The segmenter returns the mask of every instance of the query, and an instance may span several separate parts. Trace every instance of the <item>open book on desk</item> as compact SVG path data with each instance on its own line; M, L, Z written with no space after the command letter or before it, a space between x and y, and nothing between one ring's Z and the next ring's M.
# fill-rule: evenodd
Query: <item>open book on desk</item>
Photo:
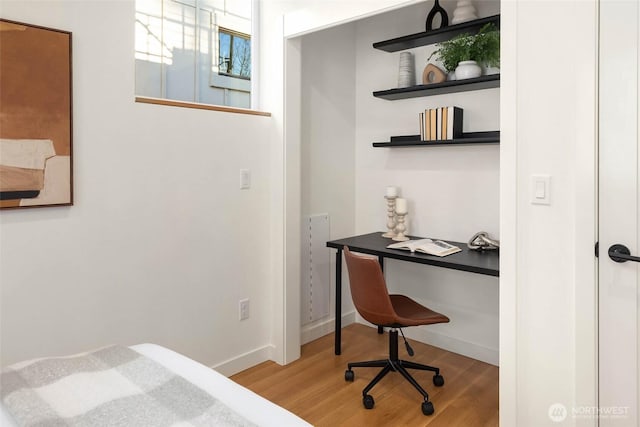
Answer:
M460 248L440 240L424 239L417 240L412 240L390 244L386 248L408 250L412 252L420 252L431 255L443 257L454 253L461 252Z

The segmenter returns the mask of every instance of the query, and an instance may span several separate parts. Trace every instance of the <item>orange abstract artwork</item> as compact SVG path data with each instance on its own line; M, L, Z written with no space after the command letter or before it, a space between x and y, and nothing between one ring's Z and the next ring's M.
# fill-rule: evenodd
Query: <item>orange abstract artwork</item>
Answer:
M71 64L71 33L17 22L0 19L0 208L73 205L72 181L72 87Z

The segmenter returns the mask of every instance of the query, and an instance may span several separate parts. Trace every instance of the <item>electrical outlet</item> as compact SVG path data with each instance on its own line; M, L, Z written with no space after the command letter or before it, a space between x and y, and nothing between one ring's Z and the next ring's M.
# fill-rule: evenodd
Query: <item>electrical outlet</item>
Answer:
M239 301L239 320L245 320L249 318L249 307L250 309L249 303L249 299L244 299Z

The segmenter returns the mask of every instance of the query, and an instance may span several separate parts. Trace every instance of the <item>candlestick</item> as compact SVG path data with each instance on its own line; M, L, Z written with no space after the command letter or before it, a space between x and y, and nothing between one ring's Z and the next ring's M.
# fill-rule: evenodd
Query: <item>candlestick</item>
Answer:
M396 188L394 187L387 187L387 195L384 197L387 201L387 224L388 231L382 235L383 237L392 238L396 236L395 229L396 225L395 216L395 204L396 196L389 196L389 188Z
M386 197L396 198L398 194L397 193L397 187L393 186L388 186L386 189Z
M407 200L403 198L398 198L396 199L395 208L395 212L398 214L405 214L408 212L407 207Z
M406 212L402 213L397 211L397 209L396 208L397 224L396 229L397 233L395 237L392 238L392 240L397 241L405 241L410 240L409 238L404 235L404 233L406 230L405 221L405 217L407 214Z

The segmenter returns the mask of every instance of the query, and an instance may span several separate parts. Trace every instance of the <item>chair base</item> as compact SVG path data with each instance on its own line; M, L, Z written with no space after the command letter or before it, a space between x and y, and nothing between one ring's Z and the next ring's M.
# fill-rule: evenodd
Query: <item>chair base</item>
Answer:
M398 372L423 396L424 400L422 407L424 415L431 415L433 412L433 406L429 401L429 395L406 369L413 369L431 371L435 373L433 379L434 385L441 386L445 383L439 372L439 368L398 359L398 334L397 330L393 329L389 331L389 359L348 363L348 368L345 374L345 379L352 382L354 377L352 368L361 367L380 367L382 369L362 391L364 404L367 409L373 408L373 398L367 394L377 383L391 371Z

